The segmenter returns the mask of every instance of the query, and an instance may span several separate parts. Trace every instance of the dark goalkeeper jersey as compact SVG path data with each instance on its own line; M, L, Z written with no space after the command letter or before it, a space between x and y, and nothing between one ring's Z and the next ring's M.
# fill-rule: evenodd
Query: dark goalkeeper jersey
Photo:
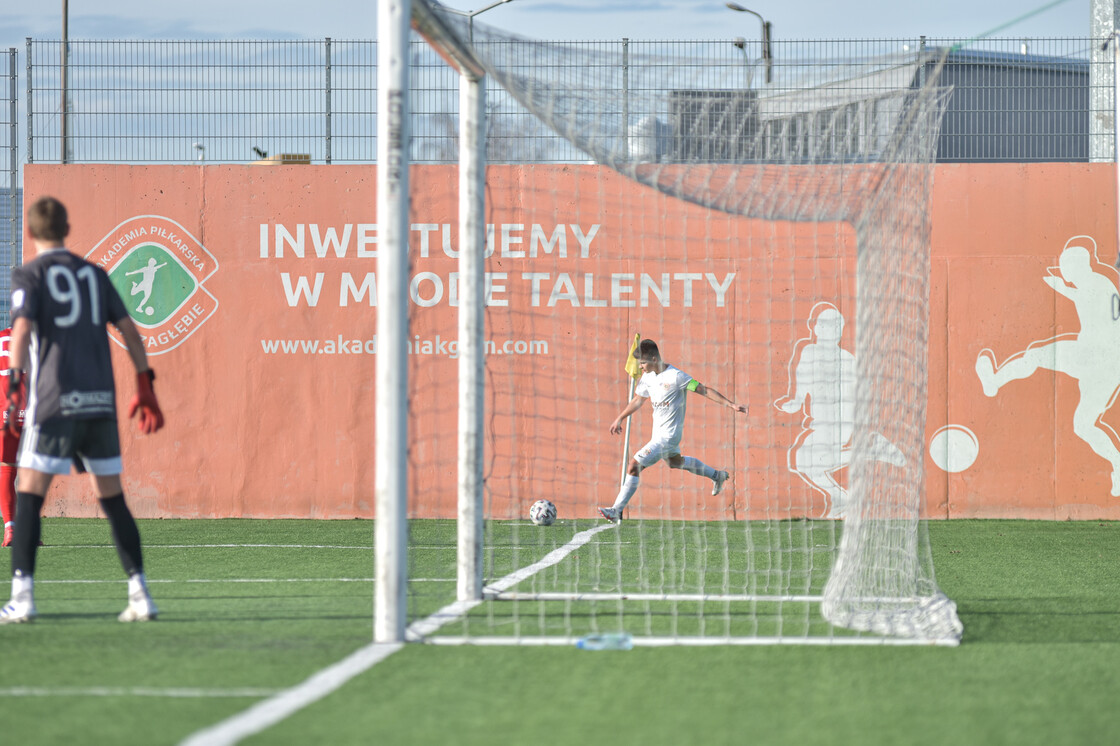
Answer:
M57 249L41 253L32 261L12 271L12 318L25 318L33 322L30 348L31 380L28 389L27 421L38 425L57 417L76 419L115 417L115 389L106 323L115 323L127 316L127 309L105 271L65 249Z

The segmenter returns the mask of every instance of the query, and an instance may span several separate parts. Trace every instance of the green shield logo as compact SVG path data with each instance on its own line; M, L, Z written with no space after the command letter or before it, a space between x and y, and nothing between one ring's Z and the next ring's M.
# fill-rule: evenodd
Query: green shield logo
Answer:
M110 278L124 302L134 321L145 326L157 326L168 320L195 291L198 286L196 279L163 247L151 244L144 244L135 248L109 271Z

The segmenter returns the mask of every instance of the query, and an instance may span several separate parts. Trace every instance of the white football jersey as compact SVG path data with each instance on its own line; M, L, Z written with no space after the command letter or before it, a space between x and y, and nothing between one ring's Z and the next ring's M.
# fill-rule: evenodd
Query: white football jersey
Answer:
M693 378L671 365L667 365L664 371L659 374L651 371L643 375L636 386L635 393L650 400L653 407L653 427L652 440L659 440L678 444L682 438L686 406L686 395Z

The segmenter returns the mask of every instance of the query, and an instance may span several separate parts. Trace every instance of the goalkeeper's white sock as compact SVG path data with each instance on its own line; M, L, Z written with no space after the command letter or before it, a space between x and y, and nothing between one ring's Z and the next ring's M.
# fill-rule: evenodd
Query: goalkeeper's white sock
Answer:
M613 506L614 510L619 511L623 510L636 492L639 482L639 476L627 475L617 496Z
M130 597L136 595L148 595L146 583L146 578L144 572L137 572L128 577L128 592Z
M17 571L12 578L12 589L11 596L12 600L30 600L33 596L33 577Z
M693 457L684 457L681 468L686 471L715 480L716 470Z

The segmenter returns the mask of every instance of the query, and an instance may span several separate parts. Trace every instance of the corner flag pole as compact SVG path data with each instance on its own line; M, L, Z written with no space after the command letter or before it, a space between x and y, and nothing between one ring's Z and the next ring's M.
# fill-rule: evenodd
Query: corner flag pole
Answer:
M642 375L635 356L640 340L640 334L636 333L630 348L624 368L628 378L628 388L627 403L633 398L636 381ZM632 418L628 418L625 426L624 443L620 481L620 488L626 477L626 469L629 457L629 446Z

